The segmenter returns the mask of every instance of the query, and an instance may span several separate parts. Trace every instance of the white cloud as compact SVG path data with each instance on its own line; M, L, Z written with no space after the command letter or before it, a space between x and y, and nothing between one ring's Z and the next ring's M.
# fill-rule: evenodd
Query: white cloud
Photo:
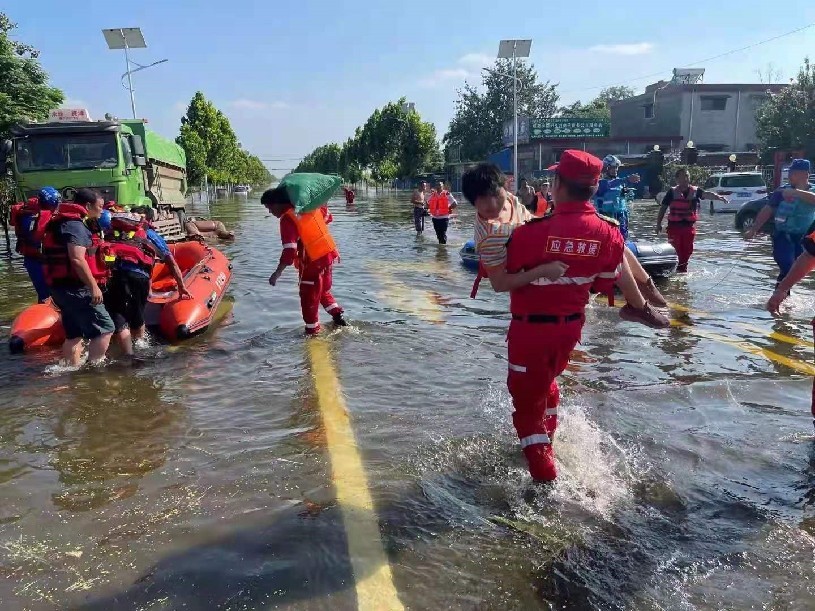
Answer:
M461 57L458 61L459 64L473 68L478 69L492 65L496 59L483 53L470 53Z
M639 43L600 45L596 45L589 48L589 51L603 53L628 56L649 54L653 51L654 45L649 42L641 42Z
M256 111L278 109L285 109L291 107L286 103L281 101L277 101L269 103L261 101L243 98L230 102L230 106L238 109L252 111Z
M188 105L188 104L184 102L178 101L172 107L174 111L183 113L187 111Z
M433 72L428 76L420 80L419 83L422 87L431 88L442 86L452 82L460 83L466 79L479 77L481 69L493 64L494 58L482 53L468 53L457 60L455 67L440 69Z

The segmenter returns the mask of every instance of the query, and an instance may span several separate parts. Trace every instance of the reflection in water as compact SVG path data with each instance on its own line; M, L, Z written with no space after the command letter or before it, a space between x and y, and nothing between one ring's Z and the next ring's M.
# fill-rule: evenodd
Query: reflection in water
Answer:
M61 509L80 511L97 508L137 493L139 479L164 464L168 453L185 433L185 411L183 407L166 403L160 398L161 388L156 381L136 373L117 377L96 374L85 377L82 382L66 389L61 399L64 403L56 422L54 436L58 440L52 465L58 472L62 490L52 494L54 504Z

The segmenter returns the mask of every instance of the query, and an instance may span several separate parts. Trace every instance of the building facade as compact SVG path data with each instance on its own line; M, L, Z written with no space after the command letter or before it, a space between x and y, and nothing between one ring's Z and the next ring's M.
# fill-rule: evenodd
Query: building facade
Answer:
M758 146L756 134L756 111L767 99L770 93L779 92L785 85L741 84L681 84L662 81L646 87L646 93L615 103L611 108L611 134L613 138L680 138L682 146L692 141L697 148L703 151L755 151Z

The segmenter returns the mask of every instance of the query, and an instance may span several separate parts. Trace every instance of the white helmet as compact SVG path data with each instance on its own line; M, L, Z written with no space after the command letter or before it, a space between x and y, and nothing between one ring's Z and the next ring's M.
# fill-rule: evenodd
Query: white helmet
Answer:
M604 169L611 167L620 167L622 164L621 160L617 157L613 155L607 155L602 159Z

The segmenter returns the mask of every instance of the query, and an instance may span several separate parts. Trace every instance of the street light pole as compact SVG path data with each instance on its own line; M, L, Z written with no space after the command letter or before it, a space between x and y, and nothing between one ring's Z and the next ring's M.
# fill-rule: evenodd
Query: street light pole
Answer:
M519 180L518 177L518 123L517 84L517 67L516 44L513 47L513 115L514 119L513 132L514 139L513 162L513 177L515 184L516 191Z
M130 95L131 107L132 111L133 119L137 119L135 104L134 93L132 83L131 73L130 68L129 49L126 36L122 33L122 38L124 46L125 55L126 59L126 72L128 80L128 87Z
M532 40L525 40L511 39L509 40L501 40L499 46L498 58L512 59L513 69L513 176L513 181L517 187L518 182L518 105L517 96L518 90L517 67L517 58L522 58L529 57Z

